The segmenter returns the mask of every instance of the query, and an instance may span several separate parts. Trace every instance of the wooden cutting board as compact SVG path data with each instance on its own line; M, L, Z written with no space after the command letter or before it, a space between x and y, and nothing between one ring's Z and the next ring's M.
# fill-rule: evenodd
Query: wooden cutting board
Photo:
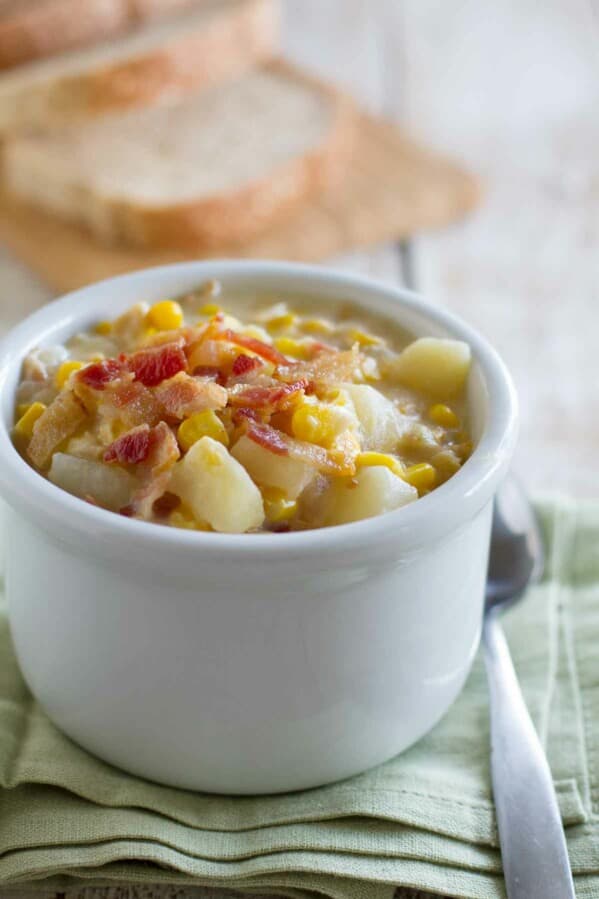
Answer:
M318 262L334 255L405 237L423 230L441 227L462 216L476 205L480 192L476 179L449 160L422 148L405 137L394 125L362 112L357 130L358 135L350 169L340 190L322 195L298 208L289 219L250 244L223 247L209 254L197 253L195 258L232 256ZM193 252L151 251L103 245L82 229L62 222L0 194L0 241L54 289L61 292L114 275L145 267L184 260L194 256Z

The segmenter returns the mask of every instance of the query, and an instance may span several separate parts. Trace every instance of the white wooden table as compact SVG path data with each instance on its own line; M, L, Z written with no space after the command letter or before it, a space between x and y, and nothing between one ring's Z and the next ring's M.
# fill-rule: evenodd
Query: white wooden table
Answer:
M350 88L368 107L398 119L415 136L469 164L485 180L487 201L469 220L442 233L420 237L407 247L388 246L334 260L334 264L384 279L408 282L469 320L492 340L514 373L521 400L523 422L516 466L531 492L559 491L582 497L599 497L599 121L599 25L587 0L503 0L489 5L473 0L438 3L433 0L285 0L285 45L288 55ZM50 297L48 291L5 253L0 259L0 326L5 327ZM211 891L124 889L85 892L87 899L165 899L166 895L189 899L215 899Z

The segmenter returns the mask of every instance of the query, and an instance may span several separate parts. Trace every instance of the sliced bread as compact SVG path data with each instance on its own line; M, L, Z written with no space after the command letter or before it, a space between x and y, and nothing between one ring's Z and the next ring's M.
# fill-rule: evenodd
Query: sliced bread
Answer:
M0 4L0 69L8 68L48 56L95 43L123 32L148 19L174 12L192 5L196 0L6 0Z
M17 138L7 142L4 157L6 187L22 199L69 220L82 223L104 240L148 247L216 248L251 239L305 198L328 187L343 174L351 143L354 107L342 95L276 62L238 79L173 105L153 107L49 135Z
M188 91L205 87L237 74L272 55L278 38L278 0L205 0L200 5L175 16L149 24L117 40L32 63L6 71L0 77L0 135L26 130L38 130L177 97Z

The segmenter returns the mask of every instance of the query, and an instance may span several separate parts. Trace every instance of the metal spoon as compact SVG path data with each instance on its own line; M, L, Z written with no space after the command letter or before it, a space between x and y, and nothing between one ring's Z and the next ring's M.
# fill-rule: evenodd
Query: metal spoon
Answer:
M507 893L510 899L574 899L575 895L564 833L550 770L541 744L526 707L516 676L499 618L504 608L520 599L527 585L539 577L544 567L543 545L535 515L525 495L515 480L509 479L500 490L495 501L483 628L483 641L491 708L491 767L493 790Z

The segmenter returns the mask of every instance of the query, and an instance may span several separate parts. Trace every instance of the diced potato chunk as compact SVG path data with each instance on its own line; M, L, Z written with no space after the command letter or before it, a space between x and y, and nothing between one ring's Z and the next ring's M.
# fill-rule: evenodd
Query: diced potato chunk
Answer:
M59 364L67 358L68 354L67 350L61 346L53 346L45 348L36 349L30 352L23 362L23 376L24 380L43 381L49 377L49 373L57 368Z
M295 500L316 474L316 470L311 466L287 456L280 456L259 445L244 435L240 438L231 451L236 460L245 468L253 481L261 486L278 488L283 491L289 499Z
M325 526L343 524L375 516L402 507L418 498L418 491L384 466L374 466L360 469L355 479L348 480L342 479L333 481L328 491L323 497L323 522Z
M393 452L405 429L405 423L401 414L391 401L373 387L366 385L358 385L346 384L344 388L352 400L360 425L362 446L366 450L377 450L383 452Z
M198 520L206 522L216 531L226 533L241 533L261 526L264 520L264 510L261 494L242 465L232 457L223 445L209 437L203 437L192 446L183 459L173 467L169 490L177 494L192 511Z
M440 399L447 399L457 394L464 386L471 364L471 348L464 342L451 339L443 339L426 337L418 339L405 348L393 365L393 373L399 381L415 390L422 391Z
M52 463L48 476L53 483L70 493L81 498L92 498L106 508L116 511L127 505L136 484L135 479L124 470L99 462L81 458L63 453L55 453L52 458Z

